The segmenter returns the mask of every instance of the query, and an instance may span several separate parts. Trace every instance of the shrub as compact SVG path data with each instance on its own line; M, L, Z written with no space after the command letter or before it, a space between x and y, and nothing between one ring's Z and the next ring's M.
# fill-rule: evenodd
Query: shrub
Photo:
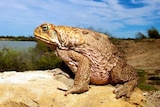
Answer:
M22 52L7 48L3 49L0 51L0 71L5 71L3 70L8 71L13 70L22 71L27 69L27 68L26 64L28 59L25 57L28 56L24 54L26 53L22 53Z
M147 38L143 33L139 32L136 34L136 39L143 39Z
M158 30L155 28L153 27L147 31L149 38L160 38L160 36Z
M30 52L31 56L30 57L31 62L30 60L30 66L33 66L32 69L42 69L43 70L48 69L52 69L60 66L60 65L62 61L62 60L57 57L53 52L47 52L41 53L43 52L39 53L38 54L37 50L35 50L31 49ZM40 51L39 49L38 51Z
M55 55L53 50L50 50L52 49L48 47L42 42L38 41L35 49L31 48L29 52L31 53L31 60L34 66L33 68L36 69L52 69L56 67L59 67L62 61L61 59L60 59Z
M40 69L52 69L60 66L60 65L62 61L57 57L56 56L52 50L51 52L51 49L45 46L43 43L39 42L38 41L36 48L29 48L28 50L24 51L19 51L7 48L2 48L4 49L0 50L0 72L7 71L22 71Z

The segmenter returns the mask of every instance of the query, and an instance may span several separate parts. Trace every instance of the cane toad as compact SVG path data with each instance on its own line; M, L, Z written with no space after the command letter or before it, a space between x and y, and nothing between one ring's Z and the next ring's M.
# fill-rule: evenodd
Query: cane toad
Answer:
M67 95L71 93L81 93L89 90L89 83L94 84L100 85L107 84L112 84L117 86L114 92L116 94L116 98L119 98L123 96L130 97L132 90L136 87L138 79L137 73L136 73L134 68L126 63L126 62L116 47L112 44L108 38L108 36L94 31L85 29L66 26L56 26L52 24L48 23L44 23L36 28L34 31L34 34L37 39L44 42L54 50L55 50L57 56L59 56L69 67L75 75L74 84L71 88L66 91L65 95ZM122 85L118 85L116 84L120 84Z

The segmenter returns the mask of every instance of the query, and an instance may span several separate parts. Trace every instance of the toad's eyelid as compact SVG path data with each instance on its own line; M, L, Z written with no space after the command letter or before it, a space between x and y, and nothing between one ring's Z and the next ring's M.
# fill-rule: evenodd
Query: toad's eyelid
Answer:
M45 31L49 30L50 27L47 25L43 25L42 28L43 31Z

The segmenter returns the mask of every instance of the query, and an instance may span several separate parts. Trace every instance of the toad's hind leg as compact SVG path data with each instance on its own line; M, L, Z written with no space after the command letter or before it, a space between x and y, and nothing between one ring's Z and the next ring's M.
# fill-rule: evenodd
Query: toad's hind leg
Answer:
M78 64L78 66L77 71L74 71L75 75L74 84L69 90L66 90L68 91L64 94L67 95L71 93L81 93L89 90L90 74L91 73L90 68L90 60L86 57L79 53L72 50L67 51L63 50L58 50L59 57L60 56L64 56L62 57L61 57L72 70L71 64L70 66L69 63L71 60L77 62Z
M116 93L116 98L119 98L123 96L130 97L131 93L137 85L138 77L137 73L133 67L127 64L126 63L124 59L120 58L116 66L112 69L111 76L111 82L114 84L119 84L115 87L117 88L114 90L115 95Z

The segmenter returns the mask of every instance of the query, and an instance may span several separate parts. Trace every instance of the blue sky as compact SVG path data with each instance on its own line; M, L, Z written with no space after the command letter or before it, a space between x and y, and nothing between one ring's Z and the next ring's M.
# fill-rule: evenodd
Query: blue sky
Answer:
M112 34L113 36L121 38L134 38L137 32L147 33L145 31L153 26L160 31L160 0L4 0L0 2L0 11L1 9L0 18L0 35L16 35L14 36L25 35L23 36L33 35L33 31L36 27L42 23L47 22L52 23L56 25L64 25L78 27L92 27L99 30L106 31Z

